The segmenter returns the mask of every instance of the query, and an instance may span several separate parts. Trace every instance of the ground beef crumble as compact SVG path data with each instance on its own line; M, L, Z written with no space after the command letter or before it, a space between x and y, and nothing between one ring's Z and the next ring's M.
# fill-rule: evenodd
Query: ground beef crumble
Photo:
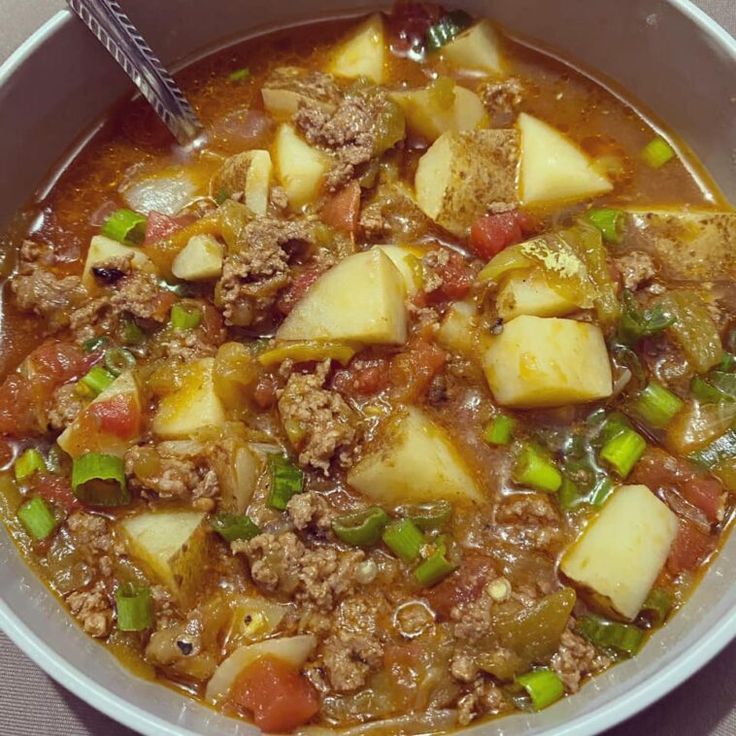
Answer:
M84 631L95 638L106 638L112 630L113 616L113 610L109 594L103 581L99 580L86 590L74 591L65 598L71 612L79 621Z
M51 406L48 411L47 416L48 425L52 430L61 431L71 424L86 405L89 402L78 394L76 383L71 383L60 386L54 393L52 400Z
M638 289L641 285L649 283L657 274L657 267L652 257L648 254L641 251L633 251L614 259L616 268L620 272L624 288L634 291Z
M572 694L578 691L582 680L585 676L596 673L608 667L613 662L610 658L602 654L589 642L572 630L575 621L571 618L571 622L563 633L558 651L552 658L551 663L552 668L558 675L563 682L567 691Z
M294 495L289 501L286 510L295 528L300 531L307 530L323 535L331 529L331 525L337 513L323 496L315 492L311 491Z

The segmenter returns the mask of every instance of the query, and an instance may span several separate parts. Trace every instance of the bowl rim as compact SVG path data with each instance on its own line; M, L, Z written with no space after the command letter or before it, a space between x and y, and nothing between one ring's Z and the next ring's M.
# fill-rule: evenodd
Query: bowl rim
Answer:
M147 736L201 736L187 728L169 723L102 686L58 655L15 614L0 597L0 628L17 647L57 683L95 709L124 726ZM634 690L548 731L544 736L593 736L634 716L672 691L709 662L736 637L736 609L732 609L716 623L705 636L660 670L657 677L650 677ZM58 11L26 39L0 66L0 87L9 80L19 67L51 37L76 20L67 8ZM680 12L716 42L736 62L736 40L714 19L690 0L663 0Z

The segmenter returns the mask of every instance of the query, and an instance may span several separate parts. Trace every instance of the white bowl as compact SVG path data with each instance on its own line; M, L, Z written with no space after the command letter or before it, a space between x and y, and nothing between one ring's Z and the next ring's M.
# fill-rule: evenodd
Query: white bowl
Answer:
M617 82L675 130L690 145L729 199L736 200L736 41L687 0L492 0L460 0L457 4L478 15L488 15L523 36L533 38ZM0 69L0 162L0 223L4 223L43 183L49 169L81 141L80 131L91 132L111 103L131 89L124 76L82 25L62 11L37 32ZM258 733L253 727L220 715L168 689L131 676L103 647L83 634L24 563L2 527L0 537L0 625L11 639L49 675L94 707L127 726L152 736L196 734L242 736ZM467 730L467 734L592 735L611 727L657 700L703 666L736 635L736 587L732 572L736 564L736 537L730 539L687 605L637 656L588 683L581 692L536 715L518 715ZM173 64L231 40L315 17L358 12L366 5L348 0L278 0L177 2L173 0L127 0L125 7L166 63Z

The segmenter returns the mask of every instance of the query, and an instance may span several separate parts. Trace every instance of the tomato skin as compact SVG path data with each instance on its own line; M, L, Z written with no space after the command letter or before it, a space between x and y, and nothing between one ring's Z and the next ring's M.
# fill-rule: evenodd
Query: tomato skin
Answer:
M18 374L10 374L0 386L0 433L11 435L20 435L39 431L38 420L34 406L34 402L31 388L27 380Z
M356 234L359 220L361 197L361 189L358 181L352 181L328 200L321 209L321 217L324 222L334 228L350 234Z
M278 658L266 656L258 659L244 670L234 684L229 694L228 703L237 709L251 712L256 726L267 733L284 733L308 722L320 710L320 701L316 690L306 678L292 665Z
M367 396L374 395L386 389L390 385L389 364L385 358L363 358L355 357L346 368L336 371L333 381L333 386L342 393L352 396Z
M165 239L195 220L192 216L185 216L174 218L159 212L151 211L148 216L146 224L145 243L153 243Z
M295 276L290 283L280 294L276 305L278 310L285 316L289 314L296 304L316 281L322 273L321 269L314 267L305 269Z
M390 365L390 380L396 391L398 399L402 401L414 402L424 395L428 391L433 380L443 369L447 358L446 353L433 343L419 337L408 344L407 350L395 356Z
M530 228L530 223L527 218L516 210L508 212L482 215L471 227L469 242L470 248L482 259L489 260L496 255L506 247L521 241Z
M447 263L438 266L434 269L442 282L439 287L429 292L425 292L421 294L426 304L435 304L464 298L468 293L473 281L473 275L464 257L455 251L448 251ZM418 304L419 307L425 304Z
M113 435L122 439L133 439L141 433L141 411L134 395L122 393L115 395L104 401L99 401L89 405L87 412L96 423L102 433Z
M474 554L466 557L458 569L439 583L428 590L425 594L426 598L441 620L449 620L452 609L459 604L475 600L479 597L487 582L495 576L494 569L491 558L478 554Z
M674 575L687 571L695 570L716 547L716 538L708 534L691 521L680 519L677 535L672 545L666 564L667 570Z
M45 473L37 473L30 477L28 484L28 496L38 495L58 506L66 512L70 513L83 507L81 502L73 495L70 482L68 478L62 476Z

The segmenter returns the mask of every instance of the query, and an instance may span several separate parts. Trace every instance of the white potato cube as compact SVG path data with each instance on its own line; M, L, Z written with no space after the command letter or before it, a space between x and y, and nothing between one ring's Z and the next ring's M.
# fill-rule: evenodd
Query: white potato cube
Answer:
M172 264L172 273L176 278L189 281L208 280L218 278L222 271L224 248L222 244L218 242L214 236L207 234L199 234L191 237L186 245L177 255Z
M349 471L347 479L350 485L379 504L396 505L406 502L418 502L439 499L458 501L482 501L483 497L471 471L444 429L417 407L408 406L387 424L373 448L369 447L362 460Z
M329 64L327 70L335 75L350 78L366 77L377 84L383 83L385 76L386 48L384 37L383 21L380 14L376 13L359 26L353 34L338 47Z
M266 215L268 206L272 172L272 162L269 152L265 150L254 150L249 152L250 165L247 173L245 187L245 204L253 214L262 216Z
M404 281L406 293L409 298L413 297L421 287L422 283L421 268L421 261L425 251L419 247L392 245L378 245L373 247L382 252L389 257L389 258L399 271Z
M297 209L315 200L320 193L324 176L330 167L330 160L328 156L304 141L290 124L282 124L277 131L273 148L276 177L286 192L291 208Z
M482 360L487 380L495 399L500 405L521 408L560 406L571 403L581 403L609 397L612 392L612 377L610 363L604 339L600 328L593 324L566 319L519 316L504 325L501 334L489 337Z
M561 295L549 285L542 274L532 272L522 273L517 272L511 275L498 293L496 303L498 314L506 323L519 315L530 315L540 317L557 317L566 315L578 309L577 305Z
M478 332L476 321L476 306L471 302L462 302L452 304L445 314L437 334L437 342L442 348L467 358L472 358L477 350Z
M179 389L163 398L153 419L152 426L153 432L160 437L170 439L189 437L200 430L211 427L220 427L226 422L226 415L222 403L215 390L213 379L214 358L203 358L190 365Z
M91 239L82 275L82 282L88 288L93 288L97 285L91 268L97 264L103 263L113 258L132 256L132 266L139 269L155 271L155 268L150 260L140 248L128 246L105 236L97 235Z
M376 248L346 258L320 277L297 304L277 332L277 340L289 341L320 340L353 341L364 343L403 344L407 334L407 322L404 281L401 274L388 256Z
M587 526L579 538L565 554L561 563L561 571L577 584L593 592L597 601L605 608L629 620L635 619L666 560L678 529L677 516L644 485L620 486L613 492L598 515Z
M488 207L494 203L516 203L516 173L518 161L518 136L515 130L476 130L461 132L446 132L441 135L419 161L415 177L416 203L433 220L458 237L465 236L476 219L487 212Z
M526 206L550 202L583 200L609 192L613 187L610 181L596 170L588 156L564 134L547 123L523 112L517 121L521 140L521 156L519 186L519 198Z
M273 117L278 120L288 120L297 112L300 106L307 105L320 108L328 113L334 111L339 101L337 89L322 83L322 79L318 76L319 72L312 72L304 68L288 66L274 69L264 83L261 90L265 110Z
M501 76L504 72L504 66L501 53L498 35L494 28L489 21L484 19L480 21L467 30L460 34L442 48L441 53L448 62L459 71L479 73L494 76Z

